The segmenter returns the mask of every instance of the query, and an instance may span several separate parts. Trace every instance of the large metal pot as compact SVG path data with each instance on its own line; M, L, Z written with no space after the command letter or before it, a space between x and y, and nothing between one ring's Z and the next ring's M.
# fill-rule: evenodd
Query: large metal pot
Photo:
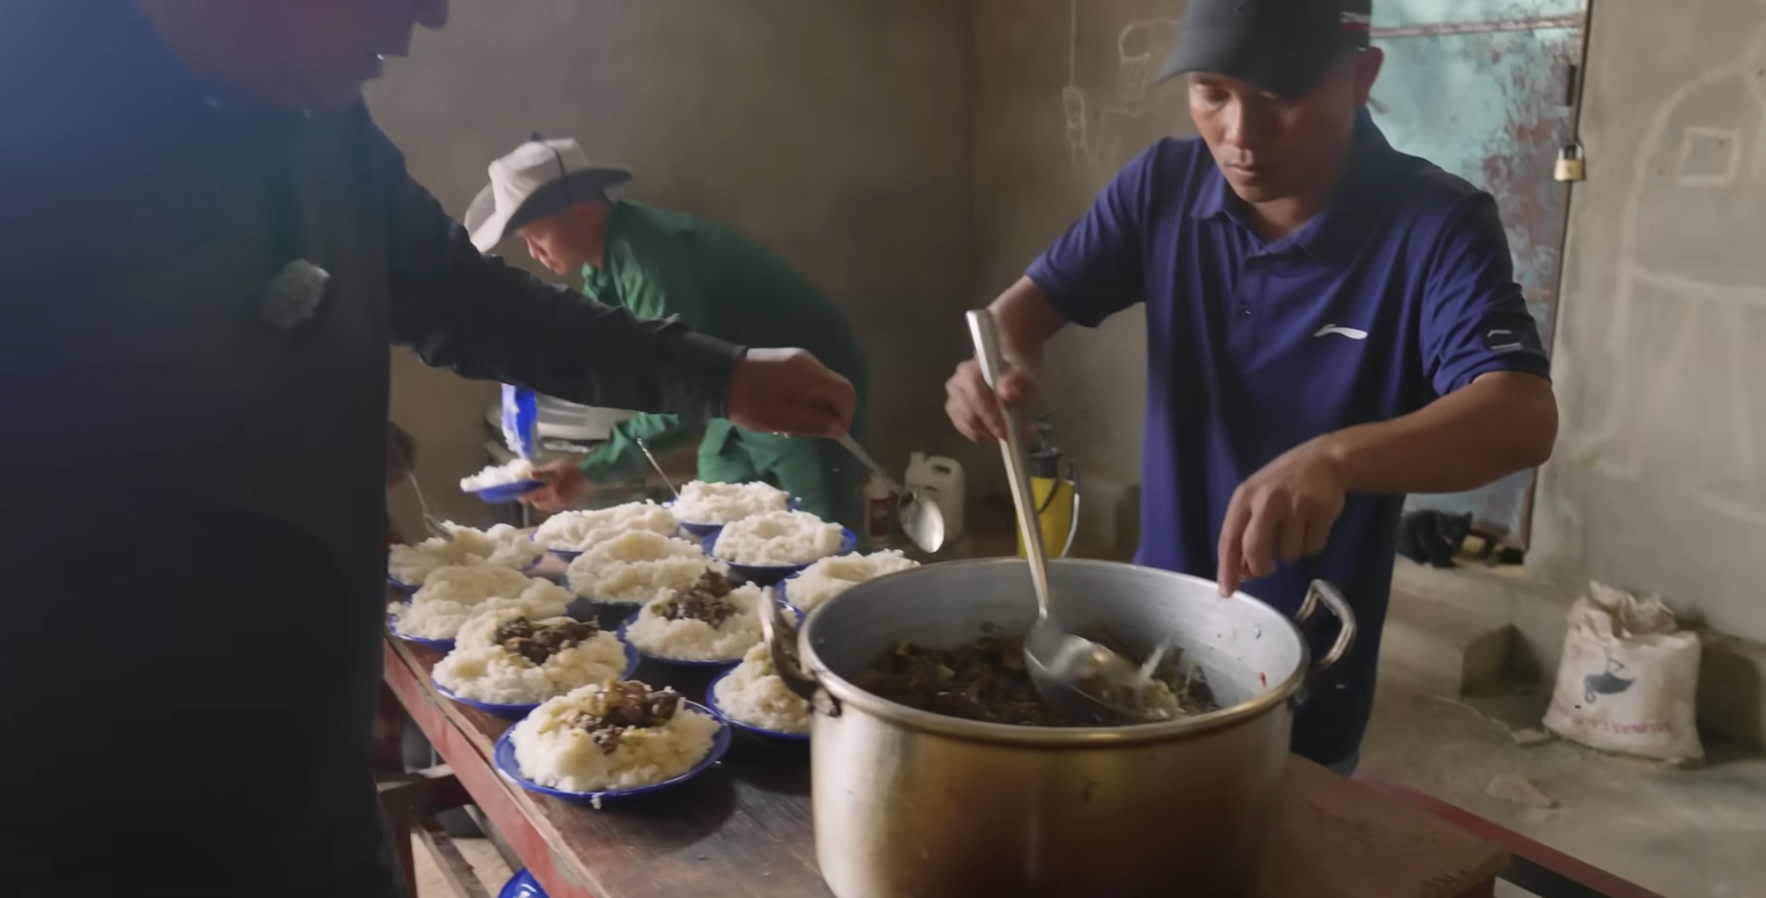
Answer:
M1317 582L1297 618L1303 626L1321 603L1341 619L1341 632L1327 657L1314 666L1297 623L1247 595L1221 600L1213 582L1168 572L1102 561L1053 560L1048 564L1056 617L1076 632L1100 623L1142 656L1167 636L1175 639L1188 661L1202 665L1223 711L1178 721L1119 728L1055 729L980 723L918 711L862 692L851 680L900 641L951 647L989 632L1023 632L1037 615L1027 564L1019 559L992 559L931 565L858 585L836 596L809 617L798 637L798 660L775 651L775 663L794 688L813 694L812 777L817 856L822 874L838 898L1010 898L1014 896L1200 896L1216 898L1256 894L1283 798L1293 709L1305 684L1340 659L1354 642L1354 617L1339 591Z

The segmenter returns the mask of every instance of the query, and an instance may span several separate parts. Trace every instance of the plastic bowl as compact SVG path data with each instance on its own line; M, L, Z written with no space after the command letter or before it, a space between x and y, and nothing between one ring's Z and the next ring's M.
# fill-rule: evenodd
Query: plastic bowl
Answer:
M520 772L512 742L513 726L496 741L493 752L493 763L499 774L512 783L528 791L553 797L568 803L600 808L603 802L627 799L669 788L690 780L714 766L728 750L732 741L731 729L722 718L703 705L683 699L681 706L710 716L720 725L707 754L689 770L671 779L655 784L627 789L596 792L574 792L543 786L526 778Z
M412 595L420 589L420 585L406 583L395 578L389 572L387 579L389 586L407 595ZM536 558L523 568L519 569L521 573L530 573L544 561L543 555Z
M546 485L545 481L531 478L492 486L476 491L467 491L487 503L507 503Z
M702 539L718 533L725 524L719 523L698 523L682 521L676 518L680 529L696 538ZM800 511L800 502L796 497L790 497L787 502L786 511ZM665 503L663 507L672 509L675 503L672 501Z
M502 888L498 894L498 898L549 898L538 882L528 870L524 869L514 875Z
M648 653L638 648L631 642L627 632L628 626L635 622L641 612L641 607L639 612L635 612L619 624L617 632L622 641L644 658L671 665L695 668L733 667L741 662L741 658L726 660L696 660L680 659Z
M701 544L704 552L710 557L725 564L748 581L763 587L774 586L791 576L808 568L815 562L784 566L759 566L738 564L719 557L715 554L715 546L719 533L704 538ZM841 556L851 554L857 547L857 535L843 526L840 548L834 555Z
M777 601L780 605L795 614L798 624L801 625L807 617L807 613L790 602L789 597L789 583L798 578L803 571L799 571L782 580L774 587Z
M451 652L455 646L455 640L451 638L443 639L435 639L413 636L402 633L397 627L397 616L389 612L387 616L388 630L397 638L444 653Z
M784 742L800 743L807 742L810 737L808 733L793 733L772 730L746 723L736 719L728 713L718 704L715 693L717 685L733 673L733 669L716 677L706 689L705 704L719 720L729 726L769 739Z
M540 703L522 704L502 704L478 701L460 696L435 681L432 675L432 684L438 692L453 701L502 718L513 719L523 718L534 709L538 707ZM636 672L642 659L637 650L623 639L623 634L620 636L627 663L620 679L630 679Z

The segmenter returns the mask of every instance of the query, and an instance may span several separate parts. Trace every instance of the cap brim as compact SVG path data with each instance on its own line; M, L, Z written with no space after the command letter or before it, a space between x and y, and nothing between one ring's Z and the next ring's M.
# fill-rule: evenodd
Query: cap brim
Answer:
M1179 75L1194 73L1213 73L1242 81L1260 90L1289 97L1305 94L1316 84L1334 57L1337 48L1314 45L1303 48L1287 48L1277 43L1253 42L1247 33L1239 30L1190 28L1186 30L1160 70L1157 81L1162 83Z
M571 172L563 178L546 184L531 194L516 208L500 214L496 211L492 187L487 184L469 207L463 223L480 252L488 252L513 232L533 222L563 212L572 202L602 196L608 190L630 180L632 176L630 170L615 168L594 168Z

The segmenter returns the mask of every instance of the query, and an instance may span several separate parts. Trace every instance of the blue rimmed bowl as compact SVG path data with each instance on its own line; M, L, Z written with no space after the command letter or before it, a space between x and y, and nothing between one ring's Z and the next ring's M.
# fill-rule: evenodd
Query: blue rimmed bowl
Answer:
M682 531L702 540L719 532L724 525L720 523L699 523L683 521L677 518L677 523ZM794 497L790 497L787 502L786 511L795 511L800 510L801 505L798 499ZM663 507L670 509L672 514L675 501L664 503Z
M715 545L720 533L715 533L703 538L701 545L706 555L725 564L732 570L748 581L762 587L774 586L813 565L816 561L784 566L764 566L736 564L715 554ZM848 555L855 551L857 544L857 535L849 529L842 527L842 540L836 556Z
M732 741L731 727L719 716L700 703L682 700L682 708L708 715L718 723L718 730L706 755L690 769L675 777L656 784L626 789L595 792L573 792L540 785L522 775L516 760L512 738L515 727L511 727L494 743L493 764L503 778L528 791L553 797L565 802L601 808L603 802L629 799L677 786L700 775L718 763L729 749Z
M387 577L388 584L394 589L406 595L413 595L422 588L420 584L411 584L398 580L389 573ZM544 561L544 555L540 555L518 571L528 575Z
M524 869L517 873L506 883L498 894L498 898L549 898L535 878L528 870Z
M464 491L485 502L494 504L511 502L528 493L545 486L547 482L537 479L529 478L504 484L499 484L475 491Z
M441 694L453 701L502 718L513 719L523 718L541 703L519 704L502 704L479 701L460 696L434 680L432 675L431 682L435 689ZM625 641L622 632L620 637L627 665L619 678L630 679L636 672L641 662L641 655L630 643Z
M617 632L621 640L644 658L661 663L683 667L704 669L736 666L741 662L741 658L726 660L697 660L681 659L653 654L638 648L632 643L628 634L628 627L636 621L641 611L641 605L639 611L632 614L619 624Z
M794 743L806 743L810 737L808 733L794 733L772 730L743 722L730 715L718 702L716 696L716 687L735 671L732 669L716 677L706 689L705 704L718 719L727 725L771 740Z

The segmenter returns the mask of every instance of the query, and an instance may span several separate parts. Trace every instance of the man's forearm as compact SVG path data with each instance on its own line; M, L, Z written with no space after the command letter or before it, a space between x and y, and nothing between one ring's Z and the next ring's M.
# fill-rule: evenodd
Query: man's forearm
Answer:
M1008 364L1035 369L1040 367L1044 347L1067 323L1041 289L1028 278L1021 278L988 307L994 316L1002 355Z
M1540 465L1549 457L1557 432L1557 407L1549 380L1521 372L1494 372L1410 415L1384 422L1353 427L1316 439L1314 448L1332 460L1349 492L1384 493L1451 493L1479 488L1515 472Z

